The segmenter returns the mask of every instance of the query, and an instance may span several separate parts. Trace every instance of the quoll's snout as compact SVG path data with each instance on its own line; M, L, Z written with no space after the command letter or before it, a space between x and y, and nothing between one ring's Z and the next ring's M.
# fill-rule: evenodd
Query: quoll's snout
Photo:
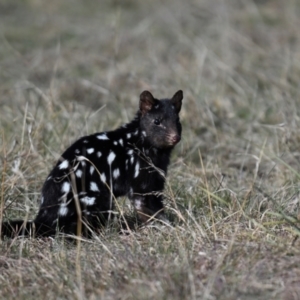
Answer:
M170 137L172 143L175 145L176 144L181 140L181 137L177 134L171 135L171 139Z
M181 139L180 135L179 135L175 133L172 133L168 135L167 138L168 142L171 146L175 146Z

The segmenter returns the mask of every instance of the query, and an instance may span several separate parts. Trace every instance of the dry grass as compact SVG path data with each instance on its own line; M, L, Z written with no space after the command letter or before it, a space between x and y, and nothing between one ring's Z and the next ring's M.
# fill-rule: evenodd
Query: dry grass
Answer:
M185 95L182 115L183 139L174 154L165 193L168 213L176 226L152 225L127 235L120 235L112 228L107 228L100 236L76 246L59 239L32 240L28 239L5 240L0 243L0 299L282 299L300 299L299 201L300 155L300 87L300 4L294 0L252 1L182 1L176 0L156 1L119 0L113 1L41 1L37 0L7 1L0 2L0 194L4 219L33 217L37 211L39 191L54 162L68 145L84 134L114 128L129 120L137 109L138 94L146 88L158 97L170 96L179 89L183 89ZM123 209L127 211L128 203L121 201Z

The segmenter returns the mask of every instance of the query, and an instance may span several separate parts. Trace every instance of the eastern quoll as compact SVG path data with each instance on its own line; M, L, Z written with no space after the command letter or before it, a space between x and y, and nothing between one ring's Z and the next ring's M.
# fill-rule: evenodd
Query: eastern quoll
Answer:
M139 109L134 119L129 123L113 131L98 133L80 138L64 152L59 160L48 176L42 188L39 211L35 219L26 223L22 220L9 221L2 223L2 236L27 235L33 232L35 236L51 236L59 232L70 234L78 234L79 230L84 233L96 230L108 220L114 207L114 198L126 195L131 200L141 222L146 222L151 218L165 219L162 196L167 168L169 164L171 151L181 138L181 125L179 117L184 93L179 89L171 99L155 99L149 91L142 92L140 96Z

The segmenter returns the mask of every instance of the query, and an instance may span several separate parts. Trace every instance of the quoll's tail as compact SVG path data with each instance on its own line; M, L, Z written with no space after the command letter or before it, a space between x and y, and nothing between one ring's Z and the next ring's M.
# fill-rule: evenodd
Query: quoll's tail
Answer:
M55 234L53 228L49 228L49 227L39 223L32 221L16 220L12 220L14 221L7 221L2 223L1 232L1 238L5 237L12 238L17 236L32 237L51 236Z

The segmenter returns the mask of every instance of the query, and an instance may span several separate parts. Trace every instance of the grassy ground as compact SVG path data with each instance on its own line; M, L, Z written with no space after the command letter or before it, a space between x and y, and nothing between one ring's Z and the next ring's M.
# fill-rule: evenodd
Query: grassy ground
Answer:
M0 5L0 194L4 219L33 217L38 209L39 192L44 179L63 150L82 135L116 127L131 119L136 111L140 92L147 88L157 97L170 97L180 88L185 95L182 113L183 139L174 152L165 193L168 213L176 226L152 225L127 235L120 235L112 228L107 228L99 238L69 245L60 239L19 239L2 241L0 245L0 299L287 299L300 299L300 215L299 211L300 147L300 2L291 0L253 1L190 0L148 1L126 0L78 1L41 1L37 0L17 1L1 0ZM129 204L123 199L120 204L126 212Z

